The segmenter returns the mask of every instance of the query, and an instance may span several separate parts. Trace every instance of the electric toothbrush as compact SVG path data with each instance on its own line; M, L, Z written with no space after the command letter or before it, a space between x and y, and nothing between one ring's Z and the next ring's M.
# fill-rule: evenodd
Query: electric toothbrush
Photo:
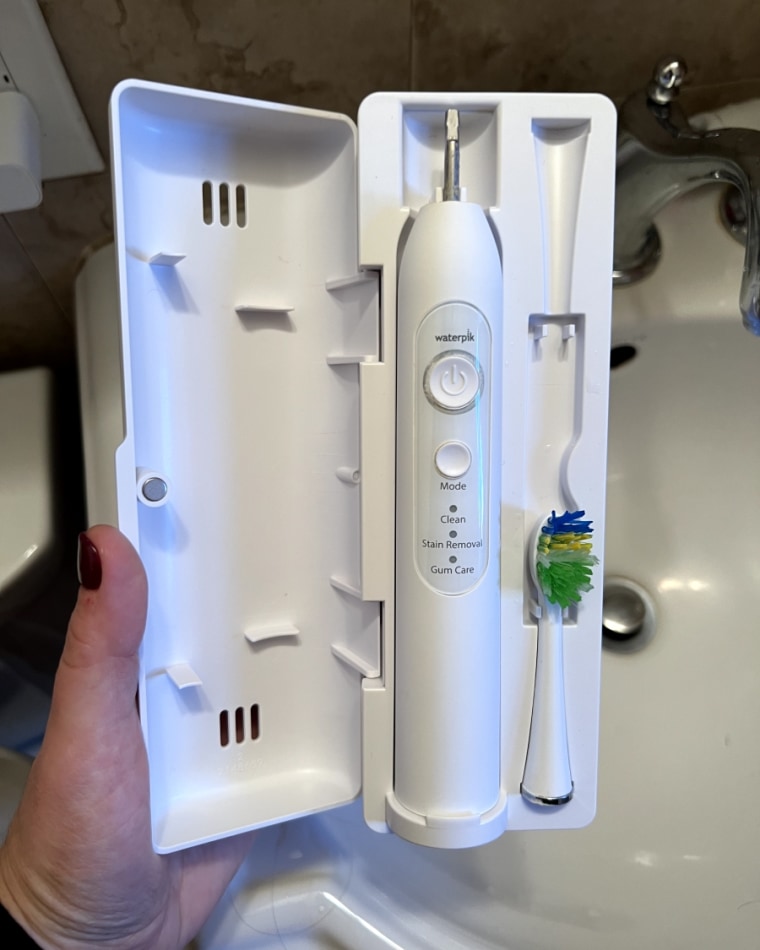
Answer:
M464 200L459 181L459 112L450 108L445 119L444 183L433 201L420 209L400 258L398 285L395 681L395 800L401 807L433 823L459 819L470 821L494 808L500 798L501 768L500 532L502 271L498 246L482 206Z

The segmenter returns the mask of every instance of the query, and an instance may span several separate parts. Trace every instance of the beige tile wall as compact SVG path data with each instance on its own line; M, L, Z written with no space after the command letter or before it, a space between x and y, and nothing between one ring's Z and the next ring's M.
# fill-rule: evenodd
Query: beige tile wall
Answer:
M664 52L680 50L689 60L695 85L736 82L760 76L756 53L760 45L760 11L752 0L545 0L275 0L39 0L42 10L103 154L108 152L107 107L109 92L120 79L131 76L352 113L367 93L380 89L595 90L619 98L645 81L653 63ZM41 208L0 217L0 367L34 363L65 364L73 360L72 283L83 250L106 239L111 227L110 183L107 175L46 183Z

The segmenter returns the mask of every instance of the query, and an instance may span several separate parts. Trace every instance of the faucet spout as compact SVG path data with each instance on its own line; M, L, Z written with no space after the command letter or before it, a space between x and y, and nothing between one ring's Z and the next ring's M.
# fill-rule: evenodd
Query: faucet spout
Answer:
M615 229L615 282L625 284L648 272L659 255L659 239L653 222L656 214L673 199L704 184L725 182L735 186L743 197L747 217L747 237L739 305L745 327L760 337L760 131L735 128L701 131L693 128L676 98L687 69L682 61L674 58L660 62L648 88L635 93L621 107L619 119Z

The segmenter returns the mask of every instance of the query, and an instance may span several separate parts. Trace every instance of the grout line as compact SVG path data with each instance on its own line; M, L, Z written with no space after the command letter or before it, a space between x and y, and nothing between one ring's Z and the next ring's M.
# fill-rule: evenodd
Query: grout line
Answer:
M7 214L0 215L0 216L7 230L17 245L26 261L33 272L41 282L58 312L60 316L68 326L73 326L73 318L70 317L62 303L49 285L41 271L20 238Z

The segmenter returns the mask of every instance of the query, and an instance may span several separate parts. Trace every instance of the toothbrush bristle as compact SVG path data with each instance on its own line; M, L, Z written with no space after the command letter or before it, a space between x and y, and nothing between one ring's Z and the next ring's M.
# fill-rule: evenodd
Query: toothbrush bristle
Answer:
M549 602L560 605L563 609L580 601L582 593L592 590L591 578L593 566L599 561L592 553L591 537L593 530L591 521L583 520L586 511L580 510L557 515L554 511L540 531L537 542L536 573L544 595Z

